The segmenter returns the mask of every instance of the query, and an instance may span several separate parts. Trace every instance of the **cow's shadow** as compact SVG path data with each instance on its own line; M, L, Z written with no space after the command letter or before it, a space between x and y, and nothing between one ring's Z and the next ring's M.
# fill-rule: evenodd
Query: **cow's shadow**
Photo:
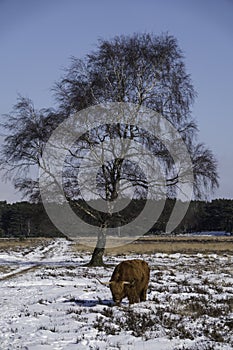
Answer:
M89 307L93 307L99 305L110 306L114 306L114 304L113 300L103 299L105 300L99 299L92 299L94 300L84 299L72 298L64 301L64 303L72 303L78 306Z

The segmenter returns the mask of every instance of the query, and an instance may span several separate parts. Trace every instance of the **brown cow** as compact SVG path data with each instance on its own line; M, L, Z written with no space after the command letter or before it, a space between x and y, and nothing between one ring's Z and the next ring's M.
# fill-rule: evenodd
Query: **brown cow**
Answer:
M136 259L134 260L127 260L122 262L116 266L112 275L110 282L101 282L102 284L110 286L111 292L112 292L113 300L116 304L116 305L120 305L123 298L127 297L130 304L136 303L140 301L146 301L146 294L148 286L150 274L150 270L148 264L142 260Z

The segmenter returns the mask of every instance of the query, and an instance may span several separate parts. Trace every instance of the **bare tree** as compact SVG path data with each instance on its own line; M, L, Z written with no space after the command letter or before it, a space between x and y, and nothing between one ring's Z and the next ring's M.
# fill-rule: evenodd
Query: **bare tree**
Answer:
M188 149L192 162L192 171L194 175L194 187L196 196L200 196L218 186L217 165L212 152L203 145L195 142L197 134L197 127L192 117L191 108L196 95L190 77L185 68L184 58L175 38L169 35L136 34L131 36L124 36L116 37L112 40L100 40L96 50L82 59L72 58L70 67L66 69L64 75L56 84L54 88L58 106L58 111L50 110L35 111L32 103L29 99L20 98L12 113L8 116L4 126L8 132L2 152L2 162L9 171L14 170L15 186L27 195L33 196L35 185L38 180L26 179L30 167L39 167L51 177L51 171L43 165L43 150L51 134L61 122L83 109L103 103L132 103L140 107L148 108L161 115L170 122L180 136ZM109 227L113 214L112 204L120 194L119 186L121 182L121 194L124 194L130 182L133 186L135 196L141 199L145 198L148 190L148 183L145 176L135 164L124 157L127 141L133 140L141 144L157 158L162 167L166 181L166 193L171 196L175 194L178 186L188 169L177 169L168 148L158 139L142 128L138 127L136 123L117 123L113 125L107 121L98 128L93 127L81 136L68 151L68 155L65 160L63 179L63 190L68 200L75 201L88 217L96 222L100 228L96 246L92 256L91 265L102 265L106 239L106 227ZM94 155L96 147L102 149L103 153L112 152L112 159L102 158L96 176L96 183L94 187L88 181L81 186L77 179L77 175L81 170L80 163L87 151L91 149ZM85 187L93 193L99 195L108 206L107 213L100 215L99 211L90 209L88 205L82 207L83 203L78 201L81 191L85 191ZM48 184L48 191L53 192L56 176ZM115 138L120 146L119 151L116 155ZM107 141L109 145L108 150L104 149L103 141ZM126 217L122 216L119 219L123 225ZM161 126L158 122L157 127L158 134ZM177 148L174 139L173 147Z

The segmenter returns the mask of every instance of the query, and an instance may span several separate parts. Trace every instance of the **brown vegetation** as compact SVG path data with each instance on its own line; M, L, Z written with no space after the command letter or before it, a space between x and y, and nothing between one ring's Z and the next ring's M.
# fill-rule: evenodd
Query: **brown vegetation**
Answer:
M2 251L6 251L10 250L19 251L23 249L30 249L30 250L35 248L46 243L48 243L52 240L48 238L35 238L21 239L13 238L15 239L11 239L3 238L5 239L0 239L0 252Z
M149 253L165 253L169 254L176 253L194 254L199 253L226 253L233 254L233 236L165 236L147 236L130 243L106 249L106 255L112 255L134 253L138 254ZM28 249L32 250L41 245L47 245L51 239L43 238L33 238L24 240L16 239L0 239L0 251L6 251L10 249L18 251L22 249ZM92 252L93 248L82 244L75 243L73 246L74 251Z
M115 247L106 249L106 254L110 255L134 253L138 254L149 253L168 253L166 254L179 253L191 254L202 253L228 253L233 254L233 237L227 236L168 236L146 236L148 237L143 237L131 243L120 246ZM78 251L87 251L91 252L93 248L79 244L75 244L74 249Z

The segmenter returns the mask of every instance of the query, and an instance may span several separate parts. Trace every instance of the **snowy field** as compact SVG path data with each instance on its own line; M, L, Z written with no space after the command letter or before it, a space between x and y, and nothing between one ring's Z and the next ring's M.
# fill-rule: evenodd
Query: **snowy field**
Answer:
M233 256L229 254L191 255L177 254L129 255L107 256L105 262L111 265L107 268L90 268L81 266L91 258L87 254L74 252L71 242L59 239L54 241L48 241L32 247L0 249L0 302L1 306L0 327L0 350L24 349L45 350L73 349L94 350L112 349L163 350L206 350L217 349L225 350L233 348ZM124 259L140 258L146 260L152 269L147 301L129 306L127 300L123 300L121 307L112 306L111 291L97 281L96 277L104 281L108 281L116 264Z

